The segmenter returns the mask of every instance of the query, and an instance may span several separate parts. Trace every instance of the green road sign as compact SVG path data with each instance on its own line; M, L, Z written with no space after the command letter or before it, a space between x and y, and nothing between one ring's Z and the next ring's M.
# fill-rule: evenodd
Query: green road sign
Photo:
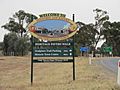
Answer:
M104 47L103 50L103 52L112 52L112 47Z

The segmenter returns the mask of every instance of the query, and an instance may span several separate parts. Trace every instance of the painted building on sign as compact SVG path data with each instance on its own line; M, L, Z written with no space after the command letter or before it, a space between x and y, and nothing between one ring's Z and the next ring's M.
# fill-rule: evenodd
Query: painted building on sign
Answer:
M64 14L54 13L47 13L49 14L44 14L40 15L40 18L35 20L31 23L30 24L28 27L29 28L29 32L35 37L41 40L56 41L62 40L72 37L77 31L77 24L75 23L71 20L67 18L66 19Z

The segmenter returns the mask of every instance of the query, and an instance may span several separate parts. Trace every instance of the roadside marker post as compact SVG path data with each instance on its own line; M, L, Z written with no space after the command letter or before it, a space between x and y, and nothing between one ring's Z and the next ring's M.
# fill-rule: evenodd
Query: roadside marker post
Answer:
M118 62L118 69L117 80L117 84L120 85L120 59Z
M91 58L93 59L94 50L93 52L92 50L92 54Z
M91 59L92 59L89 55L89 64L91 65L92 64Z

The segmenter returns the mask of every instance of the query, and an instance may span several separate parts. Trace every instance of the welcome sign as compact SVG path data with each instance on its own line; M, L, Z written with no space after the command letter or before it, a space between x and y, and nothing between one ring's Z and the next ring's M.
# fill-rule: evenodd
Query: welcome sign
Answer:
M73 36L77 31L77 24L75 23L71 20L67 18L66 19L64 14L56 13L49 13L40 15L39 14L40 18L35 20L31 23L30 23L28 27L29 29L29 31L32 35L40 40L54 41L58 41L67 39Z
M32 37L31 38L32 47L31 54L31 85L33 82L33 63L65 63L72 62L73 64L73 80L75 80L75 67L74 50L74 37L72 37L74 35L77 31L77 25L74 21L74 14L73 17L73 21L65 17L66 16L65 14L55 13L46 13L48 14L43 14L39 15L40 17L40 18L35 20L29 24L28 28L30 33L31 33ZM71 36L71 40L65 40L69 38L70 38ZM48 42L44 42L45 39ZM38 39L40 40L36 40L36 38ZM51 57L53 58L48 58Z

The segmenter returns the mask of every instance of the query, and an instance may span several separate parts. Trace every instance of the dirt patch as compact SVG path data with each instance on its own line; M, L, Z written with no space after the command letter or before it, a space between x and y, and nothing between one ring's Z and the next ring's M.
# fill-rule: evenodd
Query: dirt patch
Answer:
M1 60L6 60L4 59L0 59Z

